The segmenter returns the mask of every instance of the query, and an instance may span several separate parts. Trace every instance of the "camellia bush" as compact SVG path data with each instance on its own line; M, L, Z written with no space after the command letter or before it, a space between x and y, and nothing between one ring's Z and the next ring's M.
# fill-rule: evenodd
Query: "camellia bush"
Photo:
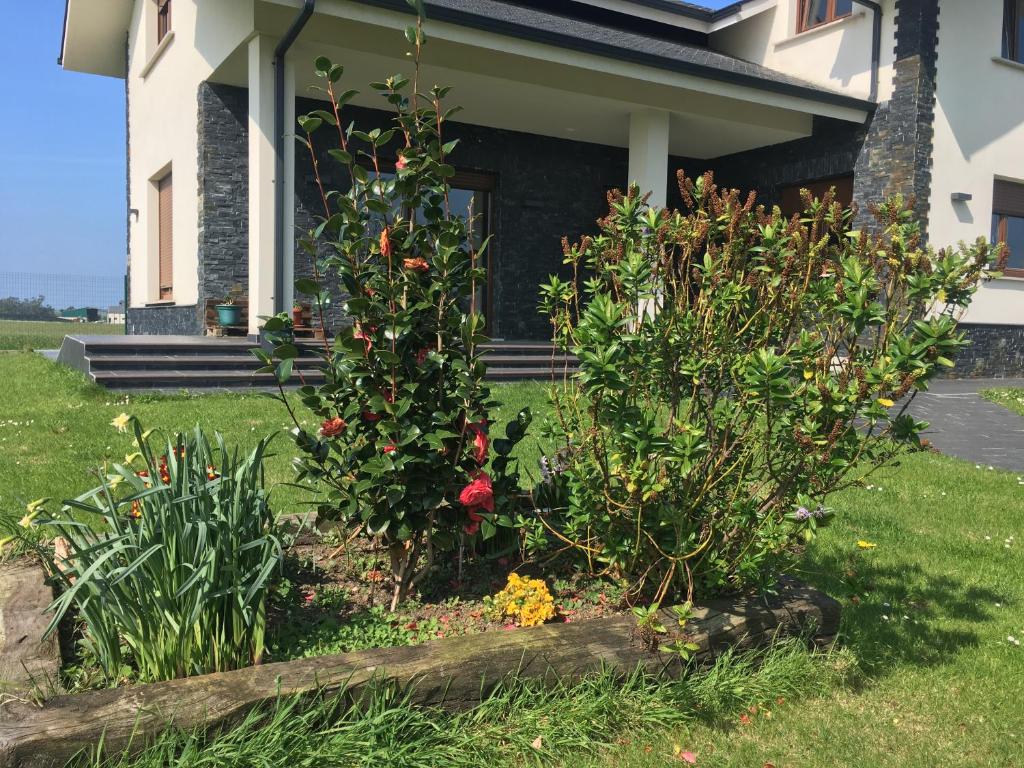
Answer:
M530 421L526 411L506 427L504 436L491 442L488 415L491 404L481 357L484 323L473 296L486 273L480 266L483 248L473 244L473 211L455 210L449 198L449 180L455 173L447 158L457 143L443 141L444 125L453 111L442 106L449 89L435 86L423 94L417 80L398 75L373 85L394 114L392 127L364 132L344 123L344 107L355 91L338 91L343 68L322 57L315 62L329 106L298 119L322 195L323 216L303 244L314 261L315 276L297 281L297 290L312 297L321 321L332 295L345 294L343 310L352 323L321 350L326 384L300 388L302 403L316 415L320 430L310 433L295 419L298 480L318 490L321 515L340 516L352 534L370 537L388 548L394 581L393 610L428 570L436 554L496 535L498 524L512 525L500 512L503 501L514 494L515 463L508 456ZM346 190L326 189L317 154L324 144L351 182ZM286 379L299 350L285 342L263 357L267 367ZM416 73L424 40L422 7L416 24L405 32L415 51ZM267 324L276 332L281 320Z
M680 189L689 214L649 207L636 189L609 196L610 209L599 234L563 248L576 280L551 279L542 289L541 310L550 316L556 345L579 356L580 372L553 389L554 416L547 435L559 449L554 469L546 471L547 496L566 499L563 507L549 510L541 522L585 554L592 566L632 582L634 593L656 599L770 586L796 547L831 517L826 498L895 456L904 445L917 445L925 425L905 413L910 399L951 362L964 343L956 322L995 254L985 241L936 254L924 245L910 208L897 197L877 207L878 233L849 231L853 214L827 196L821 201L804 194L805 213L790 219L755 205L755 197L717 189L710 174L692 181L680 174Z

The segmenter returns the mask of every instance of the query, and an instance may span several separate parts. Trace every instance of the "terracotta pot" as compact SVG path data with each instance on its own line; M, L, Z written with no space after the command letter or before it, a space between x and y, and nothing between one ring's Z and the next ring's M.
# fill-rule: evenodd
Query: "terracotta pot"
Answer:
M297 327L302 326L303 322L303 309L300 307L293 307L292 313L293 325Z

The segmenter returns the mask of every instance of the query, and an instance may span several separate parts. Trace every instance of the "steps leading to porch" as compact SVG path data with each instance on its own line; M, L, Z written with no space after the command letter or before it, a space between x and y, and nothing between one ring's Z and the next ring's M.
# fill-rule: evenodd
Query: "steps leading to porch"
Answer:
M184 336L67 336L58 355L58 361L84 372L96 383L113 390L198 391L236 390L271 390L276 387L273 375L255 373L261 363L251 354L256 344L244 338L208 338ZM541 380L550 378L553 361L558 375L567 367L570 372L576 370L577 362L573 356L553 355L551 345L543 342L512 342L496 341L485 346L489 381ZM324 377L317 369L316 342L299 342L302 353L295 363L295 372L288 387L323 383Z

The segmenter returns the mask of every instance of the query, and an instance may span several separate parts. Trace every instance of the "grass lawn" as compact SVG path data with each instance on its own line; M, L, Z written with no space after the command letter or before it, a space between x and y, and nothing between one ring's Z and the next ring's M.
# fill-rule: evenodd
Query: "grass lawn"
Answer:
M124 335L125 328L123 324L91 323L83 324L55 321L20 321L2 319L0 323L0 350L22 350L59 349L65 335Z
M1021 415L1024 415L1024 389L1014 388L999 388L993 389L983 390L980 394L986 399L1003 406Z
M0 515L20 520L27 502L46 496L60 502L86 491L98 484L89 471L107 461L121 461L133 450L130 436L118 433L109 422L122 411L138 417L146 429L156 427L165 431L187 430L199 424L208 431L222 431L227 441L250 450L259 438L275 430L282 433L272 445L277 451L266 464L269 483L273 486L272 505L278 513L306 511L307 493L289 486L293 476L290 466L293 445L285 432L291 427L282 404L261 394L186 395L174 396L109 392L88 382L82 373L51 363L35 353L0 354L0 380L5 384L4 407L0 415ZM494 395L504 403L497 416L499 423L512 418L523 406L539 413L546 401L542 388L533 382L496 385ZM524 467L534 471L538 456L534 444L519 444ZM312 428L314 419L308 414L306 421Z
M1024 638L1024 488L1013 475L923 452L873 476L871 487L849 490L830 500L837 519L809 549L802 576L842 600L844 658L854 658L858 675L827 674L834 661L783 658L787 674L751 671L741 678L728 676L729 668L684 687L610 693L607 686L499 701L459 717L395 707L373 710L343 725L290 715L274 726L228 736L209 747L194 746L186 758L161 757L137 765L248 765L272 754L297 765L480 765L500 760L513 765L682 766L681 752L693 752L698 766L889 766L895 767L978 766L1008 768L1024 765L1024 710L1020 698L1024 676L1024 647L1009 643L1008 636ZM60 499L89 487L86 468L127 453L129 440L108 425L122 410L139 416L146 425L172 429L200 423L242 444L286 424L278 404L257 396L132 397L129 403L85 383L82 376L29 354L0 355L0 372L6 387L0 430L0 511L20 517L25 502L44 495ZM542 408L542 388L529 384L494 387L507 419L522 405ZM273 483L288 482L288 442L282 438L268 468ZM301 493L281 486L273 494L278 511L301 509ZM739 703L758 700L762 707L751 715ZM857 540L871 541L877 548L859 550ZM671 716L671 711L699 713L702 717ZM526 444L531 468L537 449Z

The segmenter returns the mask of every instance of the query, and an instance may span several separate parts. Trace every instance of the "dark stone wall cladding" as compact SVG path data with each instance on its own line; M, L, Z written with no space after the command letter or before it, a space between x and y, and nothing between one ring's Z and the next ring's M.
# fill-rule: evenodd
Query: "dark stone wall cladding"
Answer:
M567 274L562 264L561 238L566 235L571 241L596 230L596 218L607 214L606 191L625 185L628 160L624 149L452 122L448 125L445 140L460 140L450 159L459 170L495 174L496 186L493 197L491 260L493 304L491 336L515 339L544 339L549 337L548 321L537 312L538 285L553 273ZM296 228L300 233L308 230L323 208L307 152L300 146L297 165L296 196ZM323 128L317 148L321 171L325 173L328 188L347 189L348 183L344 168L326 154L334 145ZM363 130L392 127L392 114L378 110L348 107L344 118ZM311 268L309 257L299 249L296 261L296 274L308 274ZM319 102L301 98L296 106L299 114L324 106ZM397 141L381 153L392 161L401 145Z
M814 117L811 136L779 144L719 157L709 161L696 161L701 172L706 166L715 172L716 183L721 187L737 188L744 194L751 190L758 191L758 202L770 206L781 203L781 188L790 185L849 174L853 172L868 130L867 126L824 117Z
M198 335L203 333L203 325L199 305L171 306L128 308L126 314L126 335Z
M950 378L1007 378L1024 376L1024 326L961 323L959 327L971 344L958 354L955 367L946 375Z
M199 305L204 307L206 298L223 300L234 286L239 285L248 292L248 91L244 88L203 82L198 89L198 267Z

